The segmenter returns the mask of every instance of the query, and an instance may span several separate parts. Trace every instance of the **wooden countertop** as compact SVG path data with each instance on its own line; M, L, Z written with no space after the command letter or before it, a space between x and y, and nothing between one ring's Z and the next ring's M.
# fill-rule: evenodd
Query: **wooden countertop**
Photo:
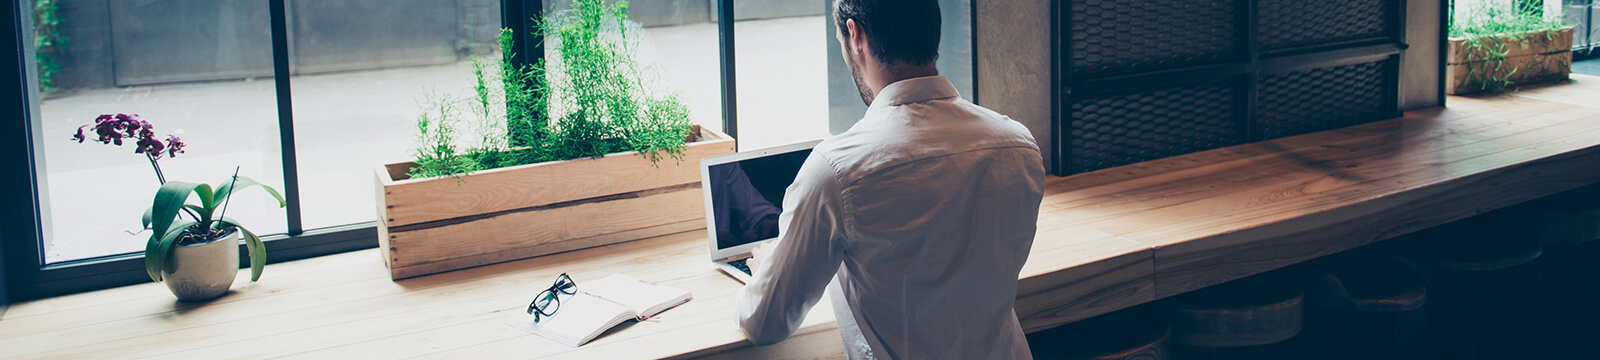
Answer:
M1450 108L1407 113L1405 117L1356 127L1222 149L1050 180L1039 221L1039 234L1019 285L1018 313L1029 330L1042 329L1269 270L1600 181L1600 82L1600 78L1573 74L1577 83L1522 90L1516 95L1485 98L1450 97ZM177 303L162 285L152 283L13 304L0 321L0 357L49 358L151 357L258 358L285 356L386 358L409 357L458 358L556 357L613 358L788 356L841 357L839 339L826 301L814 309L794 338L771 347L749 347L732 318L732 294L741 285L708 265L704 234L691 232L391 282L375 249L270 265L259 284L241 282L225 297L205 304ZM504 325L500 321L564 271L581 283L618 272L687 289L696 299L662 314L662 321L627 324L576 350Z

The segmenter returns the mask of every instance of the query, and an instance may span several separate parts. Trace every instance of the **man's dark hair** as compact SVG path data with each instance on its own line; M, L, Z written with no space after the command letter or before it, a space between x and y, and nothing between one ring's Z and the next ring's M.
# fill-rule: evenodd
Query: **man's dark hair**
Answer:
M936 0L836 0L834 18L838 31L847 37L851 34L845 24L846 20L855 20L859 28L866 33L870 47L869 51L887 64L909 64L918 65L929 64L937 59L941 22L940 11Z

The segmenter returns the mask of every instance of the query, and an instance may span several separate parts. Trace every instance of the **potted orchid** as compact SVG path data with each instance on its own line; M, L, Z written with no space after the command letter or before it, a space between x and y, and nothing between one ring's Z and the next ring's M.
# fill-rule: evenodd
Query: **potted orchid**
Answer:
M238 272L238 243L241 238L245 241L250 257L252 283L258 280L265 264L265 247L259 236L248 230L236 220L225 216L228 203L234 193L241 189L258 185L279 201L280 208L285 205L283 198L275 189L235 173L230 179L217 185L165 180L158 161L184 152L184 143L176 136L168 135L165 141L157 140L152 125L135 114L104 114L95 119L95 123L80 127L71 139L80 143L90 139L83 131L90 128L96 136L93 140L105 144L123 145L125 139L136 139L136 153L146 156L162 185L157 192L152 205L144 214L142 221L146 229L152 230L145 252L146 273L155 281L162 282L182 301L200 301L213 299L227 292ZM188 203L191 197L197 198L198 204Z

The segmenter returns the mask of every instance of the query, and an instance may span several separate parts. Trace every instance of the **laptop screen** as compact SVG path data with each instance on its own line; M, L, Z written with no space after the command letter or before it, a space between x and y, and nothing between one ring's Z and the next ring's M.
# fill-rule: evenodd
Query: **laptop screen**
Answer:
M786 189L793 181L811 150L807 148L794 151L773 154L709 166L705 184L711 200L711 213L706 214L714 221L717 249L725 249L776 237L778 233L777 221L781 211Z

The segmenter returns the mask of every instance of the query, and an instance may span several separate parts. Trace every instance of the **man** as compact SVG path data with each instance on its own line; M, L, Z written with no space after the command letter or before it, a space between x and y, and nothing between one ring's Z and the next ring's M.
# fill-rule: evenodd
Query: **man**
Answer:
M846 62L869 111L851 129L819 144L801 167L783 202L778 241L769 249L759 249L753 259L754 279L736 295L737 318L748 339L757 344L772 344L789 337L828 288L848 356L855 358L1029 359L1031 355L1014 310L1017 278L1031 247L1045 179L1038 145L1021 123L961 99L952 85L935 71L940 21L936 0L835 0L834 15Z

